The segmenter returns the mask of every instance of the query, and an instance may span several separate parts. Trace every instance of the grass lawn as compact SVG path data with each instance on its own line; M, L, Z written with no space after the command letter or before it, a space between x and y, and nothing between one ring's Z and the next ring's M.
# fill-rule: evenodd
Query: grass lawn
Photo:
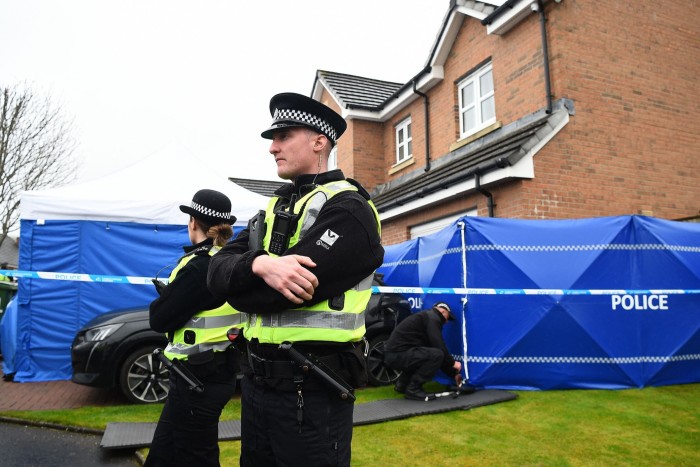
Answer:
M516 400L462 411L456 411L355 427L353 439L353 466L406 466L423 465L452 467L470 465L612 466L617 465L652 466L700 465L700 384L683 385L620 390L514 391L519 396ZM104 430L108 422L156 422L162 405L126 405L110 407L89 407L60 411L4 412L2 416ZM357 392L358 404L375 400L398 397L390 387L364 389ZM238 465L240 441L220 442L222 466ZM240 405L237 396L226 406L222 419L239 419Z

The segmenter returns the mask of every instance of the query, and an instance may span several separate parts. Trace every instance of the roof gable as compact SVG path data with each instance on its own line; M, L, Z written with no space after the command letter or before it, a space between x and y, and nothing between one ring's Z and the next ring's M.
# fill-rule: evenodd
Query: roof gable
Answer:
M264 180L259 180L240 178L229 177L230 181L247 190L268 197L272 197L278 188L285 184L285 182Z
M519 0L487 0L483 1L463 0L452 0L444 18L424 68L408 82L403 84L321 70L317 70L311 96L319 100L324 87L342 110L343 118L355 118L373 121L386 121L418 98L416 91L425 92L443 80L444 76L443 68L465 17L475 18L485 26L487 34L503 34L517 24L528 14L532 13L530 7L531 1Z
M317 78L331 93L342 108L354 108L376 110L380 110L384 103L401 88L402 84L334 72L319 70L317 73Z

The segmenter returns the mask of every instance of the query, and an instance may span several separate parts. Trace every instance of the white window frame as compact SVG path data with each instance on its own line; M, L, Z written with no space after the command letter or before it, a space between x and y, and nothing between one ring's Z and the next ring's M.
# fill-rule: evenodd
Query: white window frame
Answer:
M491 91L481 96L481 88L480 84L482 76L491 73L492 85L494 83L492 64L488 63L470 75L458 84L459 112L460 138L465 138L496 122L495 95L495 84ZM482 103L489 99L494 100L492 117L484 120L481 110ZM463 89L473 83L473 103L466 108L463 100ZM471 128L465 128L464 116L466 112L472 108L476 108L475 117L475 125Z
M397 124L395 128L396 150L396 164L399 164L413 157L412 150L412 129L409 131L412 121L410 116ZM404 141L400 142L400 137L403 133L404 137ZM401 149L403 149L404 154L401 157Z
M329 155L328 160L327 166L328 170L338 169L337 162L337 145L332 148L332 149Z

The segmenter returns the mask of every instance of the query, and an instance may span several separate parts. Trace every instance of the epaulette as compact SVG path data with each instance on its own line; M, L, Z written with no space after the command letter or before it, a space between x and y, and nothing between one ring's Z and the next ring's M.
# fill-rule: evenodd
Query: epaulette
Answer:
M274 191L273 195L278 197L289 198L294 191L294 185L291 183L285 183L278 188Z
M370 194L367 191L360 183L355 180L350 178L346 178L346 182L347 181L358 189L359 194L361 194L365 199L370 200L371 198Z
M197 255L208 255L210 248L211 250L212 245L204 245L192 251L190 254Z

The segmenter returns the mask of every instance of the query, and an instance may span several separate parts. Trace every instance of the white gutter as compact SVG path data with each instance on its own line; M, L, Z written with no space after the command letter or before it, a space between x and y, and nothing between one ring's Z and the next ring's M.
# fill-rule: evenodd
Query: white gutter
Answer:
M537 2L524 1L515 5L509 10L501 14L490 24L486 26L487 34L503 35L511 29L522 21L526 17L532 13L531 5Z
M469 192L475 189L475 177L471 178L450 187L433 193L424 197L380 213L380 220L385 221L417 210L425 208L431 205L441 203L452 198L464 195ZM501 169L489 172L481 176L481 185L483 185L510 178L526 178L530 179L534 178L534 168L532 157L525 157L514 165Z

